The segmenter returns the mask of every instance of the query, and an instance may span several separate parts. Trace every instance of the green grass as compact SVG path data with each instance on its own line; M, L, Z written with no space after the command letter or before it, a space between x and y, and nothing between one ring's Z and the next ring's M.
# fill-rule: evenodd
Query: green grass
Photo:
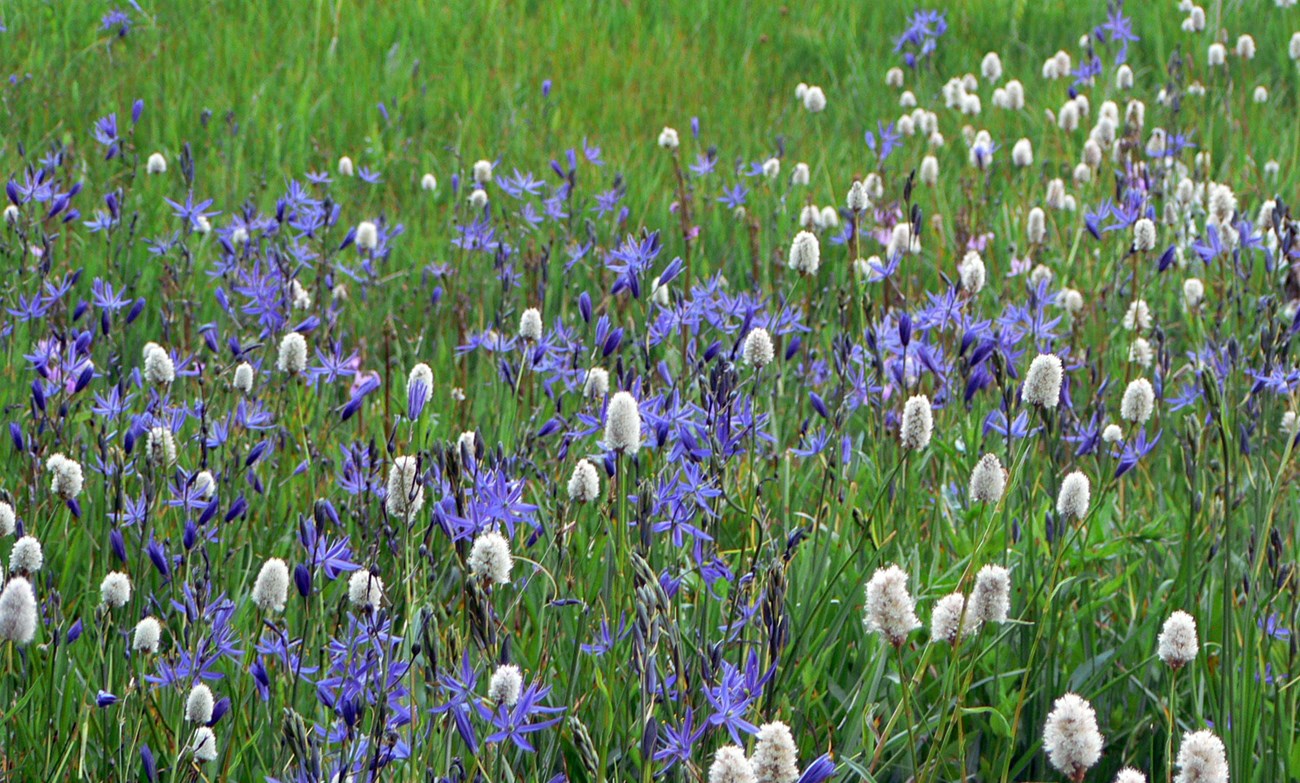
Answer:
M807 763L832 752L842 780L1059 780L1039 746L1052 701L1069 689L1093 701L1107 744L1088 780L1109 780L1126 763L1163 780L1171 705L1178 730L1202 728L1209 719L1227 743L1234 781L1300 779L1297 694L1290 678L1262 684L1256 673L1297 671L1293 644L1269 639L1257 623L1271 615L1286 629L1298 618L1293 572L1299 502L1291 451L1276 432L1296 397L1252 392L1244 370L1297 365L1282 317L1284 271L1234 279L1223 264L1156 273L1150 258L1138 279L1159 326L1157 374L1171 397L1186 381L1197 383L1184 353L1233 339L1240 359L1219 397L1176 411L1161 401L1159 449L1118 482L1106 455L1079 457L1063 438L1079 422L1046 416L1041 436L1009 443L981 431L1003 394L1012 400L1017 380L936 411L936 440L904 462L886 414L899 414L905 393L897 388L877 407L843 406L845 377L807 370L817 360L835 365L836 338L861 346L865 302L880 316L881 286L854 283L844 246L822 241L823 271L815 283L801 281L777 264L796 231L799 206L841 204L852 180L879 169L890 202L930 148L913 138L880 168L862 136L903 112L883 77L909 7L860 2L173 3L131 12L136 24L123 40L99 30L108 5L3 2L0 159L8 175L60 146L60 182L85 182L75 203L87 220L112 189L125 191L124 227L109 236L25 211L22 232L5 228L0 302L12 308L47 282L84 269L69 298L41 322L0 315L4 419L22 424L29 453L5 447L0 487L45 548L46 569L35 580L43 621L32 646L4 645L0 768L17 780L136 779L146 743L165 769L165 779L290 779L298 757L281 741L287 709L311 722L331 719L308 685L273 666L270 699L262 702L246 669L272 618L317 664L347 614L345 583L317 583L266 619L247 601L267 557L303 560L295 535L317 498L330 498L357 559L387 582L399 658L413 661L405 680L416 728L400 728L412 758L383 770L388 781L452 775L453 757L487 780L647 780L663 766L643 758L648 715L662 735L691 705L697 725L709 715L700 690L721 661L780 663L748 718L788 722ZM547 329L563 317L585 349L572 362L602 361L645 383L648 393L678 382L684 401L705 406L721 361L697 373L683 360L678 336L646 344L655 311L649 300L607 295L614 278L599 263L626 235L660 229L665 247L652 274L685 251L673 159L654 140L665 124L682 132L682 165L714 146L719 173L691 181L695 282L722 274L732 290L808 303L805 349L763 374L739 367L741 395L769 414L772 444L741 456L704 462L724 496L707 527L743 588L722 583L716 601L687 551L656 534L646 548L616 522L639 512L603 474L601 504L574 506L565 483L578 457L596 453L598 434L584 435L563 451L537 431L553 416L600 415L573 393L549 400L531 373L512 389L484 351L457 356L468 335L494 327L511 334L526 306L540 306ZM951 26L933 59L907 79L922 104L940 114L939 187L917 189L926 251L895 280L909 311L953 277L969 234L992 232L988 291L972 306L983 319L1025 300L1023 278L1006 279L1012 259L1032 254L1089 303L1078 319L1065 318L1077 417L1116 419L1122 386L1136 374L1119 323L1133 293L1126 231L1096 242L1083 230L1083 213L1116 193L1105 170L1090 185L1071 186L1076 213L1050 212L1050 243L1029 249L1023 224L1049 179L1069 179L1084 137L1104 99L1124 108L1110 71L1090 91L1093 114L1067 138L1043 114L1066 100L1067 81L1045 82L1041 63L1106 18L1102 3L1043 8L1037 2L944 3ZM300 272L326 324L310 338L323 349L328 339L356 351L383 382L354 419L339 421L346 382L314 392L271 371L278 337L220 312L208 273L222 252L214 239L187 234L179 250L150 255L144 241L179 228L162 197L184 200L179 153L193 150L195 198L214 198L220 228L247 203L272 214L289 178L335 170L339 155L383 173L375 186L339 176L329 188L341 220L324 237L307 241L325 270L354 251L338 251L344 232L362 220L383 217L406 230L366 292L327 315L331 279L315 269ZM1233 1L1208 6L1210 29L1253 33L1259 55L1212 74L1203 63L1211 33L1183 34L1172 2L1129 2L1141 39L1130 51L1148 124L1191 134L1212 164L1197 177L1232 184L1246 216L1278 194L1294 202L1297 68L1285 57L1298 12ZM126 420L103 421L89 395L104 393L138 366L150 339L208 363L203 379L178 379L171 403L202 401L218 420L238 405L225 339L237 337L266 370L258 391L276 425L265 432L232 425L229 442L204 450L191 417L181 426L179 466L222 476L220 517L239 493L250 511L232 522L212 523L219 540L196 546L165 580L148 562L149 533L180 553L187 516L141 461L135 476L98 476L95 459L124 464ZM516 584L484 595L465 575L468 545L388 517L375 496L345 494L335 481L349 444L371 447L380 485L392 456L418 454L450 471L456 436L477 429L492 465L502 459L546 530L514 538ZM603 150L604 168L581 164L573 219L530 233L510 213L500 229L518 251L521 287L502 290L489 258L451 245L457 227L473 218L451 176L484 157L554 183L549 164L586 140ZM186 753L185 687L148 688L158 660L123 656L128 632L143 614L157 614L166 626L163 660L193 647L207 629L170 606L195 582L235 599L241 661L222 660L214 690L235 703L216 728L221 755L197 766ZM898 562L926 620L936 599L956 591L984 562L1013 567L1013 623L987 628L956 651L914 633L900 660L862 625L863 587L877 567ZM533 735L536 754L496 743L472 755L447 720L424 712L443 700L436 673L454 671L467 649L483 694L493 663L509 657L567 708L565 723ZM68 312L99 276L149 301L143 315L95 338L91 390L54 397L47 417L28 402L34 374L24 355L48 336L93 326ZM656 650L660 679L685 661L678 699L647 702L628 639L603 658L577 647L596 638L602 616L635 615L633 548L655 569L682 579ZM1021 113L985 109L977 119L941 108L947 77L978 71L980 57L995 49L1028 94ZM1154 657L1157 633L1171 610L1184 607L1197 618L1204 647L1170 698L1170 673ZM1044 520L1072 469L1093 477L1089 518L1049 546ZM1007 498L995 508L971 506L964 495L974 461L992 450L1011 471ZM44 458L59 450L79 459L88 471L79 520L49 490ZM595 361L576 297L584 290L628 334L616 356ZM665 449L620 462L623 491L644 498L673 471ZM717 631L739 604L768 607L789 622L777 657L758 618L734 642ZM146 107L121 159L105 161L93 122L112 111L126 129L132 100ZM429 362L437 382L429 413L407 422L404 377L416 361ZM1210 92L1168 109L1154 95L1180 58ZM108 545L123 498L149 497L149 523L124 530L129 556L124 568ZM968 166L961 127L987 128L1002 147L987 177ZM98 582L112 569L131 573L136 596L120 611L99 609ZM725 732L713 730L667 780L701 781ZM589 200L622 179L626 221L593 216ZM1188 317L1180 303L1182 277L1197 273L1207 282L1208 310ZM751 189L747 225L716 201L723 188L743 180ZM782 176L771 183L735 175L784 148ZM833 431L832 446L817 458L788 452L817 426ZM825 113L810 115L793 98L800 81L824 87ZM1009 150L1020 137L1033 140L1036 166L1016 171ZM163 151L172 167L166 177L145 177L143 161ZM451 483L461 509L484 491L467 478ZM426 264L450 264L436 306ZM273 455L251 469L244 463L254 443L274 442ZM222 350L204 349L199 325L220 324ZM569 273L565 249L593 243L588 260ZM813 168L808 189L787 185L795 161ZM360 733L382 735L383 717L364 709ZM812 412L809 389L832 405L832 421ZM721 339L731 349L733 331L705 330L697 348ZM934 337L945 356L957 355L961 334ZM580 720L597 758L583 763ZM435 194L419 191L426 170L439 178ZM101 710L95 693L111 691L122 700ZM75 645L65 632L79 618L86 628ZM1281 177L1265 179L1265 160L1281 162ZM839 438L847 435L852 459L840 465ZM1275 551L1251 545L1277 530ZM1264 84L1269 103L1254 104L1251 91ZM131 414L142 413L148 392L139 390Z

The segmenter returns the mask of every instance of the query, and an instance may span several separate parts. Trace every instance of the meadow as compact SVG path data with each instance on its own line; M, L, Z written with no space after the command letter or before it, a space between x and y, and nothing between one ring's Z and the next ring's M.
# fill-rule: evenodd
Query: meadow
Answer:
M1263 783L1300 779L1296 559L1300 498L1300 219L1290 213L1300 175L1300 9L1293 0L864 3L664 2L6 2L0 3L0 162L6 182L0 238L0 694L0 780L768 783L996 781Z

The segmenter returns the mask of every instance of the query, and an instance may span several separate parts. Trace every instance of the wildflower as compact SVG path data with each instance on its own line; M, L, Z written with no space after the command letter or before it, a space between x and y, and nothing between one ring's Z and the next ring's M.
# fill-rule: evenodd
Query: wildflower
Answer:
M833 228L839 226L839 212L833 207L828 205L822 208L820 214L819 225L825 229Z
M969 483L969 495L972 503L983 502L996 504L1004 495L1006 480L1006 472L998 457L991 453L985 453L972 471Z
M111 572L102 580L100 588L101 600L104 605L111 609L122 607L130 601L131 593L131 583L128 575L121 572Z
M254 585L252 595L253 602L262 612L283 611L287 599L289 582L289 571L284 559L272 558L266 561L259 572Z
M757 783L753 768L745 756L743 749L735 745L725 745L717 750L709 770L708 783Z
M473 164L472 171L472 177L475 183L482 185L492 181L493 177L493 163L487 160L478 160Z
M1150 329L1152 322L1150 309L1145 299L1136 299L1128 308L1121 322L1125 329L1131 331L1144 331Z
M358 248L364 251L371 251L375 250L378 244L378 230L376 224L371 221L363 221L357 225L355 232L355 240Z
M1226 47L1221 43L1215 42L1209 45L1207 52L1207 58L1206 62L1209 67L1220 67L1226 64Z
M986 277L986 268L982 257L976 250L970 250L965 255L958 269L962 289L972 295L977 294L984 288Z
M761 165L762 175L772 180L780 174L780 158L772 157L765 160Z
M146 434L145 449L149 464L160 471L175 463L177 454L174 437L170 429L164 426L156 426L149 429Z
M1132 88L1134 84L1134 73L1131 67L1127 64L1122 64L1116 71L1116 88L1119 90L1127 90Z
M474 458L477 453L477 433L471 430L462 432L458 437L455 452L457 458Z
M669 307L671 302L670 297L670 292L666 284L660 284L660 277L656 277L652 280L651 287L651 298L654 303L661 307Z
M981 74L984 79L989 82L996 82L1000 79L1003 72L1003 67L1000 57L997 52L988 52L981 61Z
M254 382L255 371L251 364L247 362L242 362L236 367L232 384L236 390L246 395L251 394Z
M1150 218L1140 218L1134 225L1133 230L1134 234L1133 246L1136 251L1141 252L1149 251L1154 249L1157 237L1155 224Z
M192 687L186 702L185 717L187 721L204 725L211 721L215 704L212 692L207 684L199 683Z
M1008 618L1010 606L1010 573L1005 567L991 564L982 567L976 576L976 583L971 596L968 612L979 622L1004 623Z
M907 590L908 576L900 567L892 565L876 570L866 588L866 611L865 623L868 631L882 634L894 646L901 646L910 632L922 626L915 614L913 601Z
M1102 439L1105 443L1113 445L1123 441L1123 430L1117 425L1112 423L1107 425L1102 432Z
M1240 57L1247 60L1254 59L1256 52L1256 44L1252 36L1244 34L1238 37L1235 48L1235 53Z
M896 89L902 88L904 84L905 74L901 68L896 66L887 69L885 81L887 86Z
M132 650L148 654L156 653L158 649L161 635L161 626L158 620L151 616L147 616L136 624L133 635Z
M434 192L437 188L437 180L434 174L430 173L425 173L421 179L420 186L423 191Z
M1260 85L1255 87L1252 96L1254 103L1260 104L1267 103L1269 96L1267 87Z
M812 275L816 273L820 265L820 246L816 235L807 231L801 231L795 237L791 246L788 261L789 268L806 275Z
M603 399L609 392L609 372L602 367L593 367L588 370L584 380L583 395L589 399Z
M167 169L167 160L160 152L154 152L148 157L146 165L146 172L150 175L154 175L166 173Z
M819 113L826 108L826 97L821 87L817 86L809 86L802 99L805 109L811 113Z
M1227 783L1229 779L1229 771L1224 744L1218 737L1208 730L1185 733L1175 761L1179 770L1174 779L1174 783Z
M1126 420L1138 424L1144 424L1152 415L1154 408L1154 390L1150 382L1144 378L1137 378L1128 385L1123 396L1121 404L1121 416Z
M924 185L933 186L937 184L939 177L939 166L938 159L933 155L928 155L923 158L920 166L918 174L920 180Z
M1032 144L1028 138L1020 138L1013 147L1012 154L1013 165L1017 167L1027 167L1032 165L1033 161L1033 157Z
M513 561L508 540L498 532L488 531L481 534L474 540L468 560L468 565L472 574L476 577L490 584L509 584Z
M978 622L972 613L966 609L966 598L959 592L955 592L940 599L933 608L931 624L931 637L933 641L953 644L961 637L968 636L978 631Z
M637 401L629 392L621 391L613 395L609 402L606 415L605 440L608 449L620 453L634 454L639 450L641 443L641 419Z
M1158 638L1158 655L1165 664L1176 670L1195 660L1199 647L1195 620L1190 614L1177 609L1167 619Z
M1295 411L1287 411L1282 415L1280 424L1282 432L1290 437L1294 437L1300 433L1300 418Z
M1147 779L1145 775L1139 771L1131 767L1125 767L1116 776L1114 783L1147 783Z
M791 178L791 184L795 186L807 186L810 181L810 168L805 162L800 162L795 165Z
M1022 392L1022 400L1027 404L1040 406L1045 408L1054 409L1059 401L1063 379L1063 367L1059 358L1051 354L1040 354L1032 362L1026 374Z
M503 664L496 669L489 682L488 697L489 701L498 706L513 707L518 702L522 689L522 676L518 666L511 664Z
M16 515L13 508L8 502L0 501L0 536L8 536L14 534L16 527Z
M306 366L307 358L307 345L304 337L300 332L293 331L285 334L280 342L276 367L279 371L294 375L302 373Z
M665 126L658 136L658 145L662 148L670 150L676 150L679 146L679 137L676 130L670 127Z
M472 209L481 211L487 206L489 199L486 191L480 188L473 189L468 197L468 201Z
M217 740L212 729L202 725L196 731L191 745L191 749L196 760L202 763L214 761L217 757Z
M583 459L576 464L568 485L568 492L570 500L580 503L592 502L598 499L600 494L599 476L595 467L590 461Z
M143 353L144 374L147 381L154 385L163 386L173 383L175 376L175 366L170 354L164 349L155 343L147 343Z
M760 326L751 330L746 337L743 346L742 357L745 362L759 369L770 363L774 357L774 347L770 336L767 330Z
M350 177L354 175L354 164L350 157L346 156L341 156L338 161L337 168L338 173L342 176L346 176Z
M419 405L414 405L415 411L412 417L418 416L433 389L433 374L431 368L426 363L420 362L414 365L408 374L407 389L407 395L408 401L418 401Z
M358 609L371 610L377 609L382 602L384 593L384 585L382 579L377 575L365 569L354 571L349 580L349 602Z
M760 725L753 754L750 760L756 783L795 783L799 776L795 744L789 728L783 722L775 721Z
M1030 243L1035 245L1042 244L1046 238L1046 232L1045 213L1040 207L1033 207L1028 214L1027 231L1027 236Z
M1091 491L1090 482L1087 476L1081 472L1075 471L1066 476L1059 491L1056 506L1058 514L1064 519L1081 519L1085 517L1089 509Z
M1098 729L1094 710L1086 700L1073 693L1067 693L1055 701L1044 726L1043 745L1051 763L1056 769L1076 783L1081 782L1087 771L1099 761L1104 740Z
M528 308L521 315L519 327L519 337L527 341L537 342L541 340L542 334L542 320L540 312L537 308Z
M37 606L33 589L27 579L20 576L9 579L0 595L0 641L10 641L20 646L24 646L31 642L35 633L37 622Z
M1300 60L1300 31L1293 33L1288 44L1288 54L1291 60Z
M933 417L929 399L924 395L915 395L908 399L904 406L900 429L900 438L904 449L913 450L921 450L927 447L931 440L933 429Z
M1183 282L1183 299L1185 307L1190 311L1198 309L1204 300L1205 289L1201 280L1197 278L1189 278Z
M26 535L16 541L11 551L9 570L10 574L29 576L39 572L43 566L44 560L42 546L38 539L30 535Z
M421 510L424 500L424 488L418 477L418 459L413 456L396 457L390 468L387 483L386 509L389 515L408 520Z

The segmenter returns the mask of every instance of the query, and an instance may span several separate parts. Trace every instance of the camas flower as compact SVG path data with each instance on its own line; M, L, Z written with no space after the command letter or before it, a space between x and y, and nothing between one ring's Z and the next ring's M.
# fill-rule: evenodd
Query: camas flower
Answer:
M910 632L922 626L915 614L913 601L907 590L908 575L895 564L877 569L866 587L866 612L865 621L868 631L879 633L896 646L901 646Z
M1073 693L1068 693L1056 700L1044 726L1043 746L1052 765L1074 783L1082 781L1085 773L1099 761L1104 741L1098 729L1094 710L1086 700Z

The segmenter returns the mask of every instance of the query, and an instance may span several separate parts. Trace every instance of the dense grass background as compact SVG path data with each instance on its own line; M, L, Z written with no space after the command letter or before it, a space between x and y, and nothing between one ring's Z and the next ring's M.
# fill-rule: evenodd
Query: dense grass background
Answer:
M749 236L715 200L733 168L784 151L781 184L751 183L762 259L789 247L802 194L784 190L795 160L812 166L811 202L840 205L851 180L876 168L862 135L901 113L883 77L910 6L876 3L665 2L175 3L129 10L135 24L123 39L100 29L101 3L3 3L0 165L12 176L54 144L68 151L64 177L85 183L84 214L111 188L125 187L139 235L104 238L63 228L51 269L41 269L6 237L4 304L69 271L117 280L150 302L137 324L97 344L98 391L130 373L145 341L164 335L181 354L203 350L192 325L220 318L203 267L219 254L214 242L194 243L194 267L159 263L139 240L176 227L162 198L184 199L176 158L186 143L194 150L195 192L229 217L247 199L269 214L287 178L334 169L341 154L383 174L377 186L337 177L329 192L345 207L340 229L380 215L405 225L383 284L342 312L330 335L362 350L386 385L358 421L335 422L343 391L313 395L272 381L265 394L286 428L252 511L211 550L217 589L242 598L266 556L296 557L296 523L317 497L335 497L360 560L377 563L390 585L396 629L409 653L429 611L445 668L468 647L483 680L501 645L473 646L457 554L413 568L415 541L396 554L381 546L378 521L332 488L340 444L388 439L408 367L421 358L469 397L454 407L440 388L438 423L399 428L399 453L430 452L470 428L512 458L530 458L528 496L552 530L578 514L572 559L546 542L516 552L542 563L560 587L529 581L503 627L513 657L589 727L605 780L647 779L637 681L620 659L578 656L599 629L599 613L554 608L557 596L628 611L628 562L604 559L603 507L575 511L560 500L572 463L592 442L565 456L532 435L556 411L536 399L526 406L498 381L492 356L452 356L467 331L513 327L528 304L573 323L580 289L640 336L649 306L606 301L609 279L595 262L564 275L562 254L530 259L524 288L503 292L485 258L461 255L449 242L467 210L449 182L481 157L546 178L550 161L586 141L601 148L606 166L579 170L584 198L625 181L627 222L591 221L599 252L643 228L664 230L665 259L682 253L672 163L654 139L664 124L682 131L684 162L716 145L721 175L696 183L694 273L749 283ZM1074 458L1055 430L1020 447L980 433L998 395L941 411L933 449L899 478L897 445L877 435L900 399L836 424L857 439L853 463L788 456L812 414L794 362L759 396L777 441L756 465L743 460L717 474L732 499L717 526L737 573L746 568L752 515L765 525L755 584L770 590L786 536L801 526L811 533L782 571L791 634L761 717L789 721L805 762L831 750L845 779L907 780L919 745L925 779L1038 780L1051 777L1037 735L1053 699L1070 689L1093 699L1109 744L1097 781L1130 762L1163 779L1170 682L1153 655L1159 626L1174 607L1194 612L1207 648L1177 687L1179 729L1219 725L1238 781L1300 779L1294 643L1264 634L1268 617L1289 630L1297 621L1293 577L1297 493L1290 449L1270 432L1292 399L1253 396L1243 371L1266 355L1294 367L1294 350L1260 341L1280 321L1281 278L1259 266L1248 282L1205 272L1217 301L1204 320L1182 316L1178 277L1150 277L1146 291L1166 341L1159 370L1169 389L1191 376L1182 353L1236 338L1242 358L1222 399L1160 417L1161 447L1123 482L1109 482L1110 457ZM99 431L84 401L72 405L69 428L35 434L25 354L45 326L5 322L2 410L37 440L39 454L6 453L0 484L46 547L48 589L62 596L38 636L42 652L6 659L3 757L13 779L134 779L146 743L176 780L190 774L179 717L184 688L98 710L96 690L127 694L149 666L122 658L117 628L95 616L99 579L117 565L107 545L111 482L91 481L79 521L50 496L37 459L59 449L92 456ZM941 184L914 197L940 227L902 277L916 304L959 260L956 216L967 213L999 238L988 254L993 302L1023 301L1024 286L1001 280L1048 178L1069 177L1083 132L1066 141L1042 113L1065 100L1067 83L1039 79L1041 60L1105 20L1104 3L988 2L945 3L951 30L907 87L942 117ZM1233 184L1246 215L1272 195L1295 196L1297 72L1285 49L1300 17L1263 1L1208 4L1209 34L1181 34L1172 2L1128 5L1140 41L1130 49L1150 127L1175 119L1153 99L1175 54L1212 90L1178 117L1214 163L1204 177ZM965 570L995 558L1015 565L1017 623L983 633L979 654L959 667L919 640L905 666L914 677L915 724L889 722L900 706L897 669L885 646L861 629L862 585L879 564L902 563L923 608L960 585ZM1080 213L1053 217L1053 243L1039 258L1091 302L1066 342L1085 365L1074 374L1081 409L1109 374L1112 418L1119 384L1133 376L1119 319L1127 305L1123 237L1096 244L1082 232L1081 212L1114 192L1113 175L1076 190ZM244 663L215 688L236 702L211 779L289 778L280 707L319 719L309 692L258 701ZM388 779L451 775L453 756L492 781L584 776L570 725L539 735L539 753L470 756L443 722ZM1015 115L986 107L978 121L1004 148L988 180L970 175L957 113L941 110L944 80L977 69L989 49L1027 86L1030 108ZM1078 467L1094 476L1094 515L1067 547L1046 548L1045 522L1062 475ZM672 611L690 656L703 658L727 605L706 600L696 577ZM1000 452L1014 479L1004 507L968 508L962 491L980 447ZM313 651L341 625L341 584L285 617ZM123 124L136 98L146 105L125 161L105 161L90 132L96 118L115 111ZM1255 35L1260 54L1223 75L1204 69L1205 46L1218 29ZM179 597L181 579L159 580L132 546L135 610ZM846 313L829 293L806 338L814 355L827 358ZM457 265L446 302L434 308L418 270L435 261ZM915 138L884 169L891 199L928 149ZM668 779L696 780L721 738L711 735ZM648 378L660 358L683 371L671 339L646 359L627 351L627 364ZM792 97L799 81L824 86L830 108L811 116ZM1031 137L1040 163L1025 173L1006 166L1012 143ZM236 483L249 438L211 457ZM847 278L844 249L825 244L826 285ZM143 157L159 150L173 162L169 178L143 178ZM242 601L235 623L250 648L261 619ZM75 647L52 643L77 617L93 628ZM1014 548L979 533L1014 525L1026 531ZM651 560L659 570L688 562L659 543ZM637 475L651 478L667 466L660 453L643 456ZM1281 543L1267 558L1248 543L1273 529ZM208 405L224 411L237 397L216 381ZM159 531L178 541L183 519L162 514ZM1090 96L1119 100L1108 71ZM792 281L768 281L763 295L790 294ZM417 188L426 170L441 181L436 195ZM438 702L432 687L412 697L421 709ZM1268 182L1259 169L1272 158L1282 175ZM681 710L668 705L657 720L678 724ZM1260 83L1272 93L1267 105L1249 100ZM578 404L566 398L558 411L572 420ZM589 236L575 229L555 247ZM257 331L229 329L251 344ZM179 462L195 465L192 442Z

